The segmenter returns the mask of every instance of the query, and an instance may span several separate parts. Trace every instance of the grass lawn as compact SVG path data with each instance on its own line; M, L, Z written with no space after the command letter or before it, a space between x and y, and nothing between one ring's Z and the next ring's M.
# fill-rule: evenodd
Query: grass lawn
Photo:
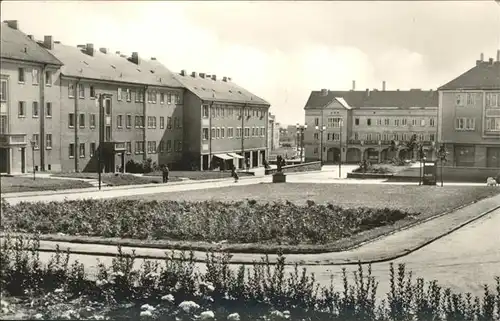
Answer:
M230 178L232 172L228 171L224 172L218 171L169 171L169 177L172 181L179 180L182 178L186 178L192 180L206 180L211 179ZM161 172L152 172L144 175L144 177L159 177L163 176ZM245 176L252 176L250 173L240 172L238 174L240 177Z
M2 193L11 193L24 192L35 191L56 190L73 189L93 187L89 183L75 180L54 179L46 178L37 178L34 180L30 177L1 177L1 185Z
M159 183L163 182L162 181L161 177L145 177L128 174L102 173L102 183L112 186L135 185L146 184ZM98 179L98 173L86 172L80 173L58 173L53 176L62 177L80 178L89 179ZM179 179L174 177L170 177L169 181L179 181Z

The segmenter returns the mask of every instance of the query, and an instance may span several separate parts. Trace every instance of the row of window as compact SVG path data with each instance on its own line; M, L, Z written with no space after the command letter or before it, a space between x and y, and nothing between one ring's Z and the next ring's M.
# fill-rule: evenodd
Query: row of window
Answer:
M18 106L18 117L22 117L20 118L26 117L27 113L26 101L19 101ZM37 101L33 101L32 104L32 117L35 118L39 117L40 111L39 104ZM50 102L46 102L45 115L45 117L50 118L52 117L52 103Z
M32 84L34 85L38 85L40 80L40 70L32 67L31 72ZM26 68L18 68L18 82L21 83L25 83L26 81ZM44 76L45 78L45 82L46 86L51 86L52 84L52 72L50 71L46 71Z
M486 130L489 131L500 131L500 117L486 117Z
M475 104L476 98L477 95L481 95L481 93L457 93L456 96L456 105L460 107L462 107ZM500 93L486 93L486 107L500 108Z
M412 119L409 123L407 118L376 118L374 119L370 118L366 118L365 121L366 126L371 126L376 124L378 126L407 126L411 123L412 126L417 126L426 127L426 119ZM339 128L342 123L343 125L343 119L338 117L328 117L327 120L327 128ZM435 118L429 118L429 127L436 127L436 122ZM354 126L360 126L361 120L358 116L354 120ZM315 126L320 126L320 120L317 116L315 119Z
M147 154L165 153L178 152L182 152L182 140L163 140L158 143L157 141L147 141ZM145 148L143 141L136 141L134 145L134 150L132 150L132 142L126 142L126 153L129 154L135 153L136 154L144 154ZM79 143L78 155L81 159L86 157L86 143ZM97 144L94 142L89 143L89 144L89 157L95 156ZM69 158L74 158L76 154L75 153L75 144L70 142L69 147Z
M353 138L354 140L373 141L373 140L378 141L400 140L406 141L410 139L413 135L413 133L408 133L368 133L364 134L354 133ZM418 140L423 141L435 141L435 134L417 134ZM328 133L326 137L326 141L340 141L340 133ZM314 133L314 139L317 140L320 138L319 133Z
M38 134L33 134L32 136L32 140L34 149L38 150L40 147L40 135ZM45 137L45 148L49 150L52 149L52 134L46 134Z
M117 128L123 128L124 126L127 128L132 128L132 115L130 114L125 115L119 114L116 120ZM172 117L167 117L166 128L169 129L175 128L177 129L182 128L182 124L181 119L177 117L173 117L173 127L172 124ZM146 124L145 123L145 116L135 116L134 121L134 128L144 128ZM152 129L157 129L157 116L147 116L147 128ZM95 128L97 121L97 114L93 113L89 115L89 128ZM69 113L68 124L69 128L75 128L75 113ZM86 113L80 113L78 121L80 128L85 128L86 124L85 117ZM165 117L160 116L159 125L160 129L165 129Z
M475 118L457 117L455 120L455 128L456 130L465 131L474 131L475 129Z
M250 108L230 107L226 105L224 106L220 106L212 107L210 112L210 105L202 105L202 117L207 119L211 113L211 118L220 118L231 117L229 118L241 117L242 113L247 117L257 117L264 118L266 113L265 109L254 108Z
M219 127L215 128L211 128L211 139L218 139L231 138L235 137L240 139L242 135L242 128L237 126L236 131L236 136L234 136L235 132L233 127L223 128L225 127ZM244 137L248 138L251 137L265 137L265 127L244 127ZM209 128L202 128L202 140L210 140L209 132Z

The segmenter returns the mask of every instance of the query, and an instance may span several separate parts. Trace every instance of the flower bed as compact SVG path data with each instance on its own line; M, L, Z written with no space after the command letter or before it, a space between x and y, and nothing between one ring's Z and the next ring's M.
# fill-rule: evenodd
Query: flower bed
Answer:
M379 227L393 224L400 220L418 215L418 213L409 213L398 209L380 208L343 208L332 205L318 205L311 201L306 205L297 205L290 202L282 203L259 203L251 201L227 203L215 201L196 202L117 200L87 200L41 203L22 203L12 206L6 205L3 212L1 231L36 233L61 233L73 235L130 238L134 239L175 240L242 243L303 244L325 244Z
M85 267L77 261L70 265L70 255L58 250L46 264L39 258L38 241L14 240L7 238L3 244L0 254L0 283L2 291L2 318L45 319L82 319L101 320L108 319L131 320L264 320L416 320L477 320L492 321L500 318L500 278L496 277L496 288L492 289L485 285L483 298L475 297L469 294L456 294L439 286L435 280L427 284L421 277L414 282L402 263L398 267L390 266L390 289L383 301L377 301L377 282L371 273L371 266L364 268L360 266L354 274L354 282L349 281L345 268L342 274L343 287L338 290L332 286L318 286L314 277L298 267L289 275L284 274L285 257L280 256L278 264L272 268L266 259L248 271L242 266L235 270L228 265L229 255L207 254L206 273L197 272L191 254L167 255L163 263L144 261L140 269L133 269L134 256L119 254L109 267L99 263L97 276L93 280L87 276Z

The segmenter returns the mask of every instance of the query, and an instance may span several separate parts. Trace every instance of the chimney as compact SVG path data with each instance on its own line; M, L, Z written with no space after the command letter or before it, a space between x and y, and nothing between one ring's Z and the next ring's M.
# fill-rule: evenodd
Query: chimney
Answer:
M151 57L151 60L156 61L156 57Z
M139 65L139 57L138 52L133 52L130 61L136 64L137 65Z
M108 49L106 48L99 48L99 51L102 53L107 54L108 53Z
M7 23L8 26L13 29L18 30L19 30L19 25L17 20L6 20L3 22Z
M195 78L197 77L197 72L193 71L191 75L194 79Z
M365 92L366 92L366 96L369 97L370 95L370 90L367 88Z
M205 78L205 73L199 73L200 78Z
M481 53L480 56L480 61L484 61L484 53Z
M225 75L222 80L224 81L222 82L227 82L227 78Z
M182 76L186 76L186 70L183 69L183 71L182 69L180 75Z
M54 41L54 44L60 44L62 42L58 41Z
M94 45L90 43L89 42L86 46L86 54L90 56L93 56L94 54Z
M500 62L500 49L498 49L497 52L496 61L499 62Z
M50 50L52 50L54 47L53 37L49 35L46 35L45 34L43 43L44 47Z
M212 80L215 81L217 80L217 76L216 75L212 75Z
M328 94L328 90L326 89L321 89L321 92L322 96L327 96Z
M355 90L356 85L355 87L356 83L356 82L354 79L352 82L352 91L356 91Z
M493 58L489 58L489 64L492 65L493 65L494 59Z
M383 81L382 84L382 91L386 91L386 81Z
M228 77L228 80L229 82L233 80L232 79L231 77Z
M32 40L34 40L34 39L33 35L27 35L28 38Z
M81 49L85 49L87 47L84 45L77 45L77 48Z

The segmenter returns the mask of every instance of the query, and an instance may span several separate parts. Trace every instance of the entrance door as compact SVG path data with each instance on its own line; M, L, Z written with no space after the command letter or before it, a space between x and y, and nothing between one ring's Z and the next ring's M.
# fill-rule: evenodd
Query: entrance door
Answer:
M21 148L21 171L22 173L26 173L26 148ZM33 162L34 164L34 160L32 160ZM34 167L33 170L35 170Z
M7 173L8 171L7 167L8 153L8 149L6 148L0 148L0 173Z
M487 167L492 168L500 168L500 147L490 147L492 148L487 148Z

